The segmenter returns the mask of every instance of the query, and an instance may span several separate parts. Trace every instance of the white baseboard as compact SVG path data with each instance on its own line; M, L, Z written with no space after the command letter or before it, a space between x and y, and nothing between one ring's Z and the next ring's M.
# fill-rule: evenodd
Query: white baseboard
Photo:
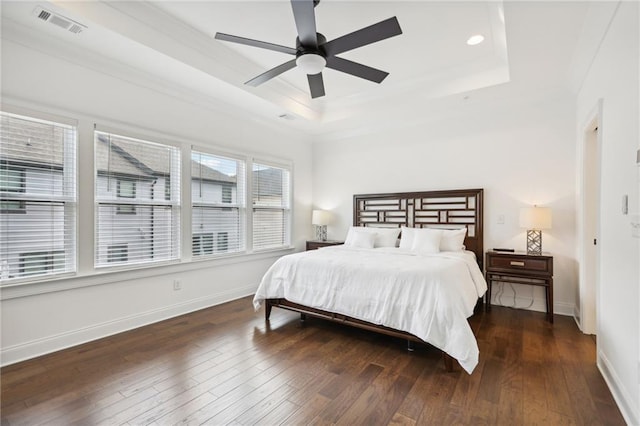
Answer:
M640 424L640 419L638 411L638 407L633 401L629 394L621 384L619 377L605 355L600 351L597 352L597 364L598 368L605 380L613 397L617 404L627 424L632 425L636 425Z
M209 307L250 295L255 292L256 284L227 291L136 314L59 334L0 349L0 366L6 366L18 362L102 338L153 323Z

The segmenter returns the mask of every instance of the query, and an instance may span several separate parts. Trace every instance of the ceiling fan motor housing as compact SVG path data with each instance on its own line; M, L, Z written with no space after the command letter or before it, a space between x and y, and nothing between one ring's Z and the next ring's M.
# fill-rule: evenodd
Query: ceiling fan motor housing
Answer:
M320 33L316 33L318 47L313 47L303 46L300 41L298 36L296 39L296 51L297 49L296 57L306 54L316 54L326 58L326 54L322 46L327 42L327 41L324 35Z

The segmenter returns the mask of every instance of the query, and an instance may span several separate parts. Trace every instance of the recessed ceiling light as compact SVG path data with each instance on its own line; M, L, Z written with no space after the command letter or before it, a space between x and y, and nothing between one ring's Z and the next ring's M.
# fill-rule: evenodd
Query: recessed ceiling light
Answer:
M485 37L479 34L478 35L474 35L470 37L467 41L467 44L471 46L479 44L483 42Z

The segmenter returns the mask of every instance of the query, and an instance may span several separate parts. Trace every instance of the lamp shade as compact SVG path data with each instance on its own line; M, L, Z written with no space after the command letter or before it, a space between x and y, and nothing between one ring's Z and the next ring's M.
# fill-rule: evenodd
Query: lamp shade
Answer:
M552 218L551 209L549 208L533 206L533 207L522 208L520 211L520 217L519 219L520 227L528 229L535 229L539 230L544 229L550 229L552 224Z
M320 226L327 225L330 223L331 216L330 212L322 210L313 210L312 215L312 224Z

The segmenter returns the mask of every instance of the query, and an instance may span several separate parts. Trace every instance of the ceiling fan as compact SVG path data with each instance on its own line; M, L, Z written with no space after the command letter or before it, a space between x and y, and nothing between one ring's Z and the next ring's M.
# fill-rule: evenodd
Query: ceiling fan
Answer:
M322 70L326 67L378 83L382 82L389 73L368 66L335 56L338 54L392 37L402 33L397 18L393 17L329 41L320 33L316 32L315 9L320 0L291 0L294 18L297 29L296 48L289 47L266 42L217 32L215 39L281 52L297 57L263 73L245 83L251 86L257 86L297 66L306 72L312 98L324 96L325 92Z

